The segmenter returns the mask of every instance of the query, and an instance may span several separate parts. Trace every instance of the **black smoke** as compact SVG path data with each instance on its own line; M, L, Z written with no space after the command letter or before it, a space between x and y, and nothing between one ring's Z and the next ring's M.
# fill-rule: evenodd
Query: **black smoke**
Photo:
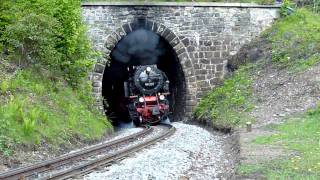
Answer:
M130 65L142 65L155 64L158 62L158 58L165 53L165 49L163 43L160 43L160 36L153 32L143 29L139 29L132 32L123 38L116 46L112 52L111 55L113 59L119 62Z

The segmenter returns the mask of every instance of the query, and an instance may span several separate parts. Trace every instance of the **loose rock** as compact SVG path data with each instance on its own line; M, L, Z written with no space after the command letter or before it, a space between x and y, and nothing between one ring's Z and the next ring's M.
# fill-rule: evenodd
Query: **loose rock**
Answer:
M111 166L107 167L102 171L97 171L87 175L83 178L88 179L129 179L133 180L138 179L186 179L219 179L224 172L220 162L224 164L228 163L228 160L223 160L223 137L219 135L215 135L197 126L180 123L173 123L177 130L174 135L163 141L149 148L139 152L134 156L121 161L118 163Z

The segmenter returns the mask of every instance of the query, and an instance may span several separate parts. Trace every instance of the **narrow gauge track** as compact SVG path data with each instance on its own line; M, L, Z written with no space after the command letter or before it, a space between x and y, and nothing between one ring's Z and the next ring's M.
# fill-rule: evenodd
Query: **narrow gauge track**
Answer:
M93 160L88 160L88 158L95 156L107 151L114 149L117 147L130 142L138 140L151 133L155 129L152 127L145 127L144 130L129 136L112 141L102 144L91 147L78 152L72 153L58 157L58 158L28 166L15 169L0 174L0 179L9 179L7 180L16 179L65 179L85 174L102 165L111 163L116 160L120 159L159 141L171 135L175 132L175 128L171 125L161 124L161 126L165 127L167 130L156 136L128 148L123 148L110 153L110 152L97 158L93 158ZM75 166L72 166L72 163L86 159L85 162ZM72 168L65 168L69 164Z

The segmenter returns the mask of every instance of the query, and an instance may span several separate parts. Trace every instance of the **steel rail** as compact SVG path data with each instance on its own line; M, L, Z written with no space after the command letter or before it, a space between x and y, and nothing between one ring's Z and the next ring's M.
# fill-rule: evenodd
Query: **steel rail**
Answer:
M174 133L176 129L172 125L162 124L162 125L167 127L169 129L168 130L161 134L143 143L140 143L136 145L134 145L126 149L121 150L116 152L96 159L89 162L84 163L66 170L61 171L43 178L44 179L66 179L81 175L87 174L87 173L100 166L111 163L117 160L127 156L144 148L153 144L170 136Z
M144 130L141 131L136 133L116 140L101 144L88 148L84 149L84 150L60 156L60 157L50 160L34 164L35 165L21 167L16 169L10 170L6 172L0 174L0 180L4 179L9 180L24 179L35 174L41 173L47 171L49 171L60 166L62 166L76 160L82 159L84 156L88 157L88 156L96 154L107 149L115 146L120 145L129 141L137 139L146 135L150 133L154 130L152 127L146 126Z

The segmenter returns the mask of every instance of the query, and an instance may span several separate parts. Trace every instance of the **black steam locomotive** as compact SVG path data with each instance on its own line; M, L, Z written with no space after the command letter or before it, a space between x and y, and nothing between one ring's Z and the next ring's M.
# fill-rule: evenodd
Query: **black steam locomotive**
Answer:
M129 73L129 77L128 81L124 82L124 86L125 96L127 99L127 105L130 117L133 122L137 126L141 124L155 124L159 122L168 118L169 112L169 102L167 97L170 93L169 92L169 82L167 77L164 72L158 69L156 65L148 65L144 66L136 66L128 68Z

